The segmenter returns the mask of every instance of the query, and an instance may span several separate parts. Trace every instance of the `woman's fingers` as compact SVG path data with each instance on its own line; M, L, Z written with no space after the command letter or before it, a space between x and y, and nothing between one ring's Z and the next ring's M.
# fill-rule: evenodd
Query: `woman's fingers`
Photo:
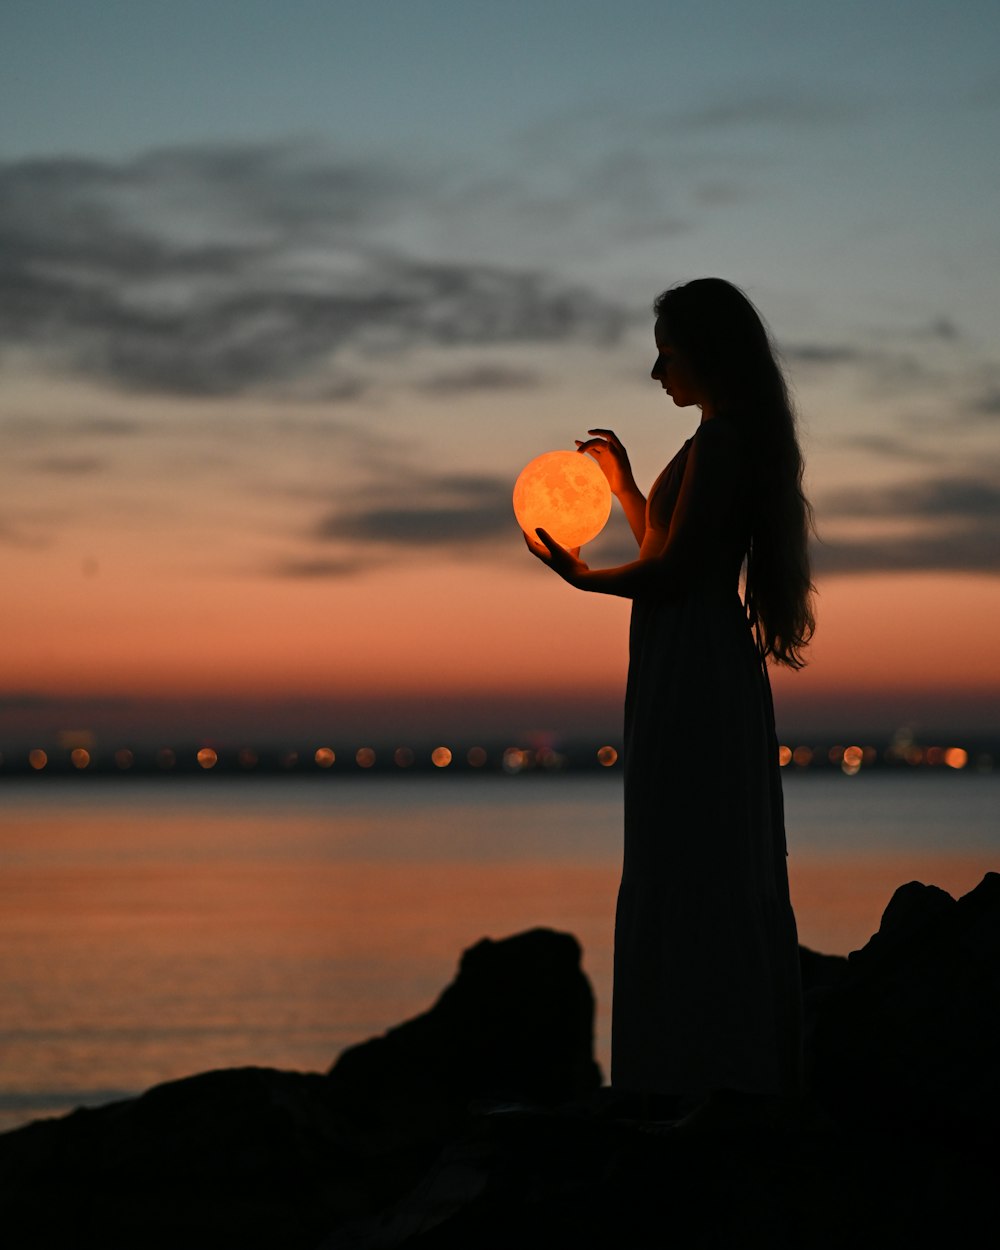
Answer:
M527 546L531 553L542 559L547 559L551 553L535 536L529 535L526 531L522 531Z
M587 432L592 435L600 436L619 449L623 448L621 442L617 435L612 430L604 429L592 429Z

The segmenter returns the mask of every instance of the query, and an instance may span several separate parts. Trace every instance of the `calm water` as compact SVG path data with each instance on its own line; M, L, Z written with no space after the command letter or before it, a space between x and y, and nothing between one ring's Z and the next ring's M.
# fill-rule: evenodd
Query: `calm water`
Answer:
M597 1051L607 1072L613 915L620 850L620 781L604 775L577 777L314 778L294 780L200 778L124 783L115 779L39 784L32 778L3 784L0 862L0 1128L135 1092L159 1081L214 1067L248 1064L323 1070L343 1048L426 1008L452 976L461 950L478 939L545 924L577 933L598 1000ZM962 894L1000 864L1000 775L875 773L848 779L836 773L785 778L792 888L802 941L816 949L844 953L865 943L896 885L917 878Z

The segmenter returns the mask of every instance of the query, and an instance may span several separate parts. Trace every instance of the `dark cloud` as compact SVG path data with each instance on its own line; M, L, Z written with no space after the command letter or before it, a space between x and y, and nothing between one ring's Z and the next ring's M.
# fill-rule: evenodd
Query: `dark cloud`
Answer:
M941 460L940 450L931 450L915 443L912 439L876 434L855 436L848 441L851 447L866 452L902 461L939 465Z
M409 479L404 495L389 505L370 506L363 504L338 510L324 517L315 528L314 537L323 540L342 540L346 542L406 546L464 547L491 539L504 532L510 532L514 524L511 497L511 482L505 478L482 475L451 475ZM392 497L392 491L378 491L379 498Z
M323 371L347 345L368 356L429 343L442 346L573 340L614 341L626 322L618 307L539 271L497 265L427 260L387 246L383 227L420 205L421 188L401 173L378 164L347 160L294 146L266 145L256 147L177 149L119 163L52 159L0 164L0 270L6 295L0 311L0 342L34 348L46 362L126 388L182 395L218 396L286 389L313 371ZM347 393L357 394L362 384L352 375ZM337 377L325 384L336 395Z
M417 389L432 395L446 397L480 391L533 389L543 384L543 379L536 371L513 368L495 364L482 363L460 370L436 374L420 382Z
M921 535L905 538L820 542L813 548L813 565L818 574L842 574L876 572L963 572L1000 574L1000 562L997 526L979 523L963 526L943 534Z
M929 336L943 341L951 342L958 341L961 337L961 333L956 323L949 316L941 315L932 320L926 329Z
M141 422L127 418L109 417L93 417L74 421L74 427L77 432L87 435L94 435L104 437L126 437L139 433L143 427Z
M815 550L815 561L818 572L834 573L884 571L972 571L1000 575L1000 477L995 472L932 478L869 491L843 491L827 497L817 511L821 520L826 517L878 521L913 522L912 534L886 538L875 534L869 539L820 541Z
M289 559L272 564L267 571L276 577L305 580L317 580L350 577L372 568L370 562L357 560L341 559Z
M86 476L100 471L106 467L106 462L100 458L85 456L64 456L51 456L33 463L29 467L36 472L61 476Z
M972 406L974 413L990 417L1000 416L1000 386L989 388L976 398Z
M863 116L867 110L858 102L848 102L845 97L825 97L806 90L790 87L735 94L684 114L681 120L692 128L709 130L769 126L809 129L839 124Z
M824 514L832 516L903 518L923 520L991 518L1000 524L1000 478L996 475L967 475L933 478L872 491L841 491L827 497L822 505Z
M805 343L781 345L780 351L783 359L791 364L814 365L824 365L861 364L869 362L872 358L870 353L858 348L842 345Z

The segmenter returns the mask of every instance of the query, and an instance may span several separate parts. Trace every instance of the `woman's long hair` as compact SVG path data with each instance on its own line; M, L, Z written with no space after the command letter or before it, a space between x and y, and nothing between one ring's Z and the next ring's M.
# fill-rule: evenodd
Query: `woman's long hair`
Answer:
M737 424L746 436L751 472L751 529L746 555L745 603L762 657L798 669L806 663L801 654L815 630L807 539L812 527L812 512L803 490L803 464L786 384L765 324L751 302L739 289L721 278L701 278L667 290L654 302L654 310L666 330L666 337L684 358L716 409Z

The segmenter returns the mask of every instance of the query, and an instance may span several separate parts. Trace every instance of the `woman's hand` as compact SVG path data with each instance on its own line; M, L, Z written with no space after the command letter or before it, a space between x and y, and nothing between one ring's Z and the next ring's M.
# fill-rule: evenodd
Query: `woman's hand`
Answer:
M579 587L581 583L581 575L589 571L589 566L578 558L579 548L567 549L555 542L545 529L536 529L536 538L523 531L527 547L536 557L551 568L571 585Z
M628 455L622 443L613 431L604 429L592 429L587 432L595 436L585 441L575 440L578 451L589 455L598 464L605 476L613 495L617 497L635 491L636 487Z

